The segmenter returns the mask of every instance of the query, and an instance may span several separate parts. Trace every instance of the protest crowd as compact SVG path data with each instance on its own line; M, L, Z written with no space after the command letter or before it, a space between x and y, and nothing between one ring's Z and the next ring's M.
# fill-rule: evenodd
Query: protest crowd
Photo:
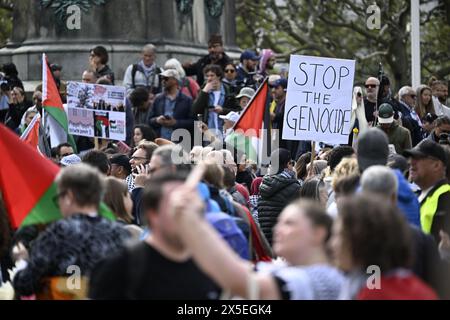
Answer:
M286 139L286 100L290 75L276 69L276 55L271 49L242 51L239 61L234 61L225 53L221 35L212 35L208 43L208 54L191 64L171 58L162 65L156 64L157 48L152 43L143 47L141 59L127 68L124 75L114 74L108 63L108 51L99 45L86 54L86 70L80 70L79 83L125 87L125 141L98 138L105 131L111 136L114 127L105 128L103 116L112 109L98 107L104 114L96 114L96 138L72 134L56 146L51 133L49 103L59 101L66 110L70 86L62 78L63 66L48 63L49 82L57 86L57 97L50 98L52 85L43 82L32 94L32 101L28 101L16 67L12 62L2 66L0 105L0 299L199 299L204 300L233 299L341 300L394 299L433 300L450 298L450 112L447 81L434 78L415 89L406 83L395 93L388 74L370 75L360 87L353 85L351 112L348 116L348 142L336 144L318 141ZM252 150L252 142L238 136L238 129L260 116L266 133L266 162L259 162L262 151ZM38 131L33 151L20 138L32 133L32 126ZM25 171L13 175L13 163Z

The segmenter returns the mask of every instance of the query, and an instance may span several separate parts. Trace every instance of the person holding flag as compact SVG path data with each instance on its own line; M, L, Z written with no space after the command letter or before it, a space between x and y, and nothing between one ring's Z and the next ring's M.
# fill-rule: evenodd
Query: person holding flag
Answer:
M69 142L75 151L77 150L73 136L68 133L68 118L63 106L63 105L55 80L53 77L52 72L49 66L47 58L44 53L42 59L43 74L42 78L43 82L42 89L42 105L45 112L44 118L46 133L49 135L51 147L53 148L65 142Z

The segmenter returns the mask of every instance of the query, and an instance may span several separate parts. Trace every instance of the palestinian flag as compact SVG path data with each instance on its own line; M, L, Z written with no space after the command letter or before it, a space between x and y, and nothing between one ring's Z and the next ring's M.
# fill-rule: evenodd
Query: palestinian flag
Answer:
M43 82L42 89L42 102L43 108L46 114L45 119L45 125L50 137L50 143L52 148L57 146L62 143L70 142L76 154L76 145L72 136L68 132L68 120L67 115L64 109L63 104L46 56L47 55L43 54L42 63L43 69L42 78Z
M54 200L57 193L57 188L54 182L60 168L51 161L36 152L36 148L31 146L18 138L14 133L0 123L0 152L1 156L0 167L0 190L5 207L10 219L13 228L35 224L46 224L62 218L62 216L57 205ZM99 213L106 218L113 220L115 219L113 214L103 203L100 208Z
M34 117L21 136L20 139L29 144L34 148L40 153L41 153L40 149L39 148L39 137L40 119L40 115L38 112Z
M226 137L226 143L233 146L238 151L245 154L247 159L255 163L262 164L263 157L264 153L270 157L271 138L270 137L270 98L269 96L270 92L268 83L268 79L267 77L252 98L247 106L243 111L239 119L235 124L233 128L233 133ZM242 159L236 159L239 161Z

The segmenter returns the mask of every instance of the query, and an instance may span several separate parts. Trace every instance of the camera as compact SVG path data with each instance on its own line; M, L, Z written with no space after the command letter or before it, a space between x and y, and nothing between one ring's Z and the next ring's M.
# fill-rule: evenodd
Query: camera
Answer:
M427 113L425 117L425 121L429 123L433 123L437 118L437 115L429 113Z

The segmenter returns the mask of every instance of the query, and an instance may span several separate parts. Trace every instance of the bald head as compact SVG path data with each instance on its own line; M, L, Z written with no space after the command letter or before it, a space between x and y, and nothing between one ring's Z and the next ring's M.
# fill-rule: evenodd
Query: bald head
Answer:
M367 99L371 102L375 103L377 100L378 91L380 83L380 82L377 78L373 77L369 77L365 82L365 84Z
M95 74L92 70L85 70L82 75L82 82L84 83L88 83L95 84L97 80L97 78Z

